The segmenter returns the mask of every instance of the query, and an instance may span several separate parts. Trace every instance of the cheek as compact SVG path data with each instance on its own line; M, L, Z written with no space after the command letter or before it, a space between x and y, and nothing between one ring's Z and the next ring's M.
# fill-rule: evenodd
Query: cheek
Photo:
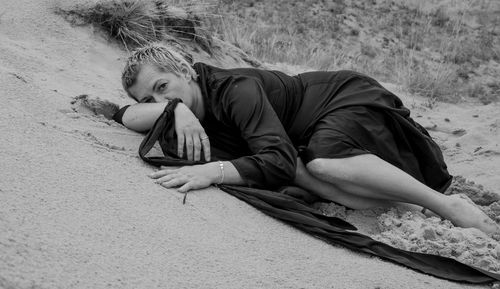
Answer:
M188 95L188 91L185 87L181 86L175 86L174 88L173 86L170 92L169 95L171 98L181 98L184 102Z

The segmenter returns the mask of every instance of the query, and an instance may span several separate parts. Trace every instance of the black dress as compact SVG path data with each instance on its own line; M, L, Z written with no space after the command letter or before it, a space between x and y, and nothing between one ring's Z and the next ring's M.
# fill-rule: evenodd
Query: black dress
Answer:
M439 147L430 137L426 130L411 119L409 110L404 107L400 99L369 77L352 71L320 72L308 72L292 77L280 72L248 68L222 69L197 62L193 67L199 76L199 82L204 100L206 115L202 123L210 140L214 159L230 160L249 186L271 188L289 184L294 177L297 151L305 163L317 158L342 158L368 153L376 155L406 172L429 187L442 192L448 187L451 181Z

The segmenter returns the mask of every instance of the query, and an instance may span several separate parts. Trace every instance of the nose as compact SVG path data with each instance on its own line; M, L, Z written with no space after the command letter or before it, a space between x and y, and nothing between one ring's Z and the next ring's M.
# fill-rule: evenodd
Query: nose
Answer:
M165 98L160 94L158 93L154 93L152 96L152 102L158 103L165 102Z

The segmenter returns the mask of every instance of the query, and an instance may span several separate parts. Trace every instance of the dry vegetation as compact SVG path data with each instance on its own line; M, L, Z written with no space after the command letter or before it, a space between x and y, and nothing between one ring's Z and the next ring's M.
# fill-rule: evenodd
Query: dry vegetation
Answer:
M500 2L495 0L475 1L457 0L387 1L383 0L363 1L359 0L291 1L284 0L270 1L246 0L233 1L224 0L218 8L218 14L227 15L224 20L226 24L217 31L223 38L234 43L258 58L268 62L283 62L303 65L323 70L351 69L358 70L384 81L399 83L412 92L428 96L430 105L436 100L459 101L471 96L485 103L498 100L500 92Z
M397 1L375 0L370 1L354 0L277 0L273 1L253 0L208 0L203 4L198 1L162 0L157 1L111 0L90 8L66 11L66 15L72 15L86 23L97 24L109 32L111 36L129 45L141 45L148 41L167 40L177 37L190 38L209 50L211 37L217 37L233 44L254 57L268 63L284 63L300 65L321 70L355 69L383 81L398 83L412 92L428 96L430 107L435 100L458 101L474 98L485 104L500 99L500 2L493 0L470 1L464 0L425 0L419 1L401 0Z
M210 52L212 38L210 33L204 28L203 20L207 16L192 8L202 8L203 4L186 6L174 5L169 1L114 0L110 1L101 1L94 5L80 5L67 9L58 8L56 12L62 15L74 25L85 25L90 24L102 29L110 38L119 42L128 50L153 42L161 41L175 43L179 40L185 40L192 41L208 53Z

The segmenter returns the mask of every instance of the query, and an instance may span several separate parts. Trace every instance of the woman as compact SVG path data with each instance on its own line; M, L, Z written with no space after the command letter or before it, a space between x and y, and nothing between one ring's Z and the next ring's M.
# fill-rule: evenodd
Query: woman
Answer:
M182 101L175 109L175 128L177 136L178 156L197 161L204 159L207 163L173 169L163 169L150 175L161 185L168 188L178 187L180 192L204 188L218 183L264 187L276 187L293 183L327 200L333 201L354 209L360 209L404 203L414 204L430 210L462 227L475 227L487 233L500 232L499 226L469 201L455 195L449 196L442 194L452 182L439 149L424 129L413 121L398 97L386 90L371 78L351 71L305 73L292 77L279 72L254 69L222 69L199 63L192 66L179 54L161 45L156 44L139 49L128 59L122 78L124 90L140 104L124 107L116 117L129 129L144 131L150 129L165 107L168 101L179 97Z

